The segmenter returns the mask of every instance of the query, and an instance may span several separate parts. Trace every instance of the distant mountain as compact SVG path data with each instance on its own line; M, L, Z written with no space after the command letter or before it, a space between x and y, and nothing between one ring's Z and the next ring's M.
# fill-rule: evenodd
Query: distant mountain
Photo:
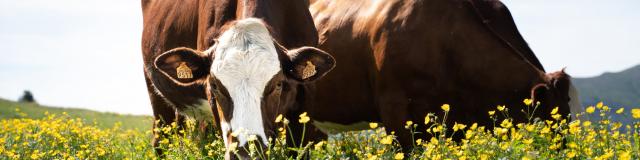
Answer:
M601 101L613 108L623 107L628 108L635 108L640 107L640 65L628 69L617 73L605 73L599 76L590 78L575 78L573 81L580 93L580 98L584 106L593 105Z

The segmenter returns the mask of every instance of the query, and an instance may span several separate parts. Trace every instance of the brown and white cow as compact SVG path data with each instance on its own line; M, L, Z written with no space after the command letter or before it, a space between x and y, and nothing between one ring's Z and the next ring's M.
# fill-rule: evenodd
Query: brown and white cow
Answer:
M365 129L362 122L381 121L388 131L395 131L401 144L406 148L411 146L411 135L404 127L405 121L423 122L427 113L442 113L439 107L443 104L451 104L452 108L449 114L448 123L459 123L470 124L475 122L490 127L492 122L487 113L498 105L505 105L511 108L509 112L517 122L523 122L527 120L521 112L524 106L523 99L532 98L543 103L534 116L550 119L549 113L555 106L559 106L559 113L565 115L579 112L581 107L577 98L577 92L571 83L570 76L561 71L547 74L540 63L519 33L507 8L499 0L318 0L310 7L320 38L319 47L334 56L337 66L320 81L314 84L317 90L313 94L312 106L303 107L314 120L315 125L325 131L339 131L347 129Z
M335 63L332 56L316 48L318 36L308 9L308 2L301 0L186 0L182 1L142 0L144 23L142 46L145 74L155 119L160 121L160 126L174 122L182 123L185 118L192 118L210 122L218 122L226 147L235 142L240 148L247 144L247 135L256 135L263 145L269 144L267 139L276 135L274 120L278 114L296 115L301 113L298 107L307 89L305 85L319 79L333 68ZM232 137L230 133L241 129L245 135ZM240 150L241 157L247 155Z

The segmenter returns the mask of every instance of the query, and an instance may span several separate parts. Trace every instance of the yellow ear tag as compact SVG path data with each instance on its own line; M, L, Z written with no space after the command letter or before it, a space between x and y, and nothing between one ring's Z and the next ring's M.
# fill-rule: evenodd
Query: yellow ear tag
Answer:
M311 77L315 75L317 73L316 68L316 67L312 62L308 61L306 61L306 65L304 69L303 70L302 75L302 79L306 79Z
M176 73L178 78L181 79L188 79L193 78L192 71L187 65L186 62L181 62L179 66L176 69Z

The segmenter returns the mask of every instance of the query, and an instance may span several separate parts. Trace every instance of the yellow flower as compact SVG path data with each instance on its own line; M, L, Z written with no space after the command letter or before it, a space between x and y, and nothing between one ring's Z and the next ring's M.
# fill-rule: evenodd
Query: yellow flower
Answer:
M391 135L387 135L389 136L386 136L380 140L381 145L382 144L386 144L387 145L392 144L393 140L393 137Z
M310 119L307 115L307 112L303 112L299 117L300 117L299 122L303 124L307 123Z
M460 130L462 130L467 126L463 124L458 124L456 121L453 127L454 132Z
M324 144L324 141L321 141L316 144L314 145L316 146L314 146L316 150L320 150Z
M414 124L413 123L412 121L407 121L406 124L406 126L410 126Z
M630 152L628 151L622 151L624 152L620 152L619 155L619 159L622 160L630 160L631 158Z
M533 101L530 99L524 99L523 103L528 106L530 106L531 105Z
M440 108L446 112L448 112L450 109L450 105L448 104L444 104L441 106L442 107Z
M506 128L511 128L512 126L512 122L508 119L506 119L502 121L500 125L501 127Z
M283 118L283 116L284 115L280 114L276 117L275 122L277 123L281 122Z
M498 111L502 111L507 107L503 105L502 105L498 105L497 108Z
M369 123L369 127L372 129L374 129L378 127L378 123Z
M557 113L558 111L558 107L556 107L551 111L551 115L553 115Z
M572 158L576 156L576 153L573 151L571 151L567 153L567 158Z
M617 111L616 109L616 114L622 114L624 112L624 108L620 107L622 108L619 108Z
M633 109L631 110L632 116L632 117L636 119L640 119L640 109L638 108Z
M491 117L492 116L495 114L495 111L491 110L493 111L489 111L488 113Z
M602 109L603 105L603 102L599 102L598 104L597 102L596 108L601 109Z
M427 124L430 122L430 118L427 114L427 116L425 116L424 124L426 125Z
M257 136L255 135L249 135L247 139L247 141L253 141L257 140Z
M591 106L587 107L585 111L588 113L593 113L595 111L595 107Z
M560 114L556 114L552 115L552 119L553 118L557 120L560 120L561 116Z
M404 159L404 155L401 151L400 153L396 153L394 157L394 159L398 160L399 159Z
M529 138L531 139L526 139L522 142L527 145L528 145L532 143L533 143L533 138Z
M583 121L583 126L586 127L590 126L591 124L591 122L589 121L585 121L584 123Z

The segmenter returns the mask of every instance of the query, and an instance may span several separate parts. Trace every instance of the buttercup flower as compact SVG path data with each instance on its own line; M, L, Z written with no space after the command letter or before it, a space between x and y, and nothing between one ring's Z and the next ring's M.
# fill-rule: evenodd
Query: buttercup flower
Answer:
M587 107L585 111L588 113L590 113L590 114L594 112L595 111L595 107L591 106Z
M442 107L440 108L446 112L448 112L450 109L450 105L448 104L444 104L441 106Z
M400 153L396 153L394 157L394 159L399 160L404 159L404 155L401 151Z
M307 116L307 112L302 113L299 117L300 117L299 122L303 124L307 123L310 119L311 118Z
M284 115L280 114L276 117L275 122L277 123L281 122L283 118L283 116Z
M378 123L372 122L374 123L369 123L369 127L372 129L374 129L378 127Z
M531 105L533 101L530 99L524 99L523 102L525 105L530 106Z

